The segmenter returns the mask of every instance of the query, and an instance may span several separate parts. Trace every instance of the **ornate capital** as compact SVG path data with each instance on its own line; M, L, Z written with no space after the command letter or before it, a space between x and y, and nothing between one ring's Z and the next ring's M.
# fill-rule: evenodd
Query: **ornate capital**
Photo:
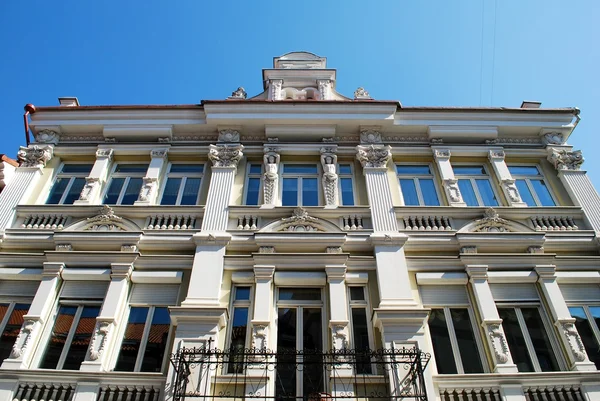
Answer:
M554 165L557 170L579 170L584 159L580 150L571 151L563 149L559 149L551 148L550 151L551 152L548 157L548 161Z
M214 167L237 167L238 163L241 159L243 155L242 151L244 147L241 145L235 145L210 145L209 153L208 156L212 163Z
M458 180L454 179L445 179L443 182L444 188L448 196L450 202L455 203L463 202L462 195L459 188L458 184Z
M219 131L218 141L221 142L228 142L239 143L240 141L240 135L239 131L231 129L224 129Z
M504 151L500 149L501 150L495 149L489 150L488 157L490 161L495 160L504 160L505 158L505 153Z
M445 159L450 159L451 155L451 153L449 149L434 149L433 151L434 157L436 160Z
M503 179L501 182L504 190L511 203L521 203L522 199L519 192L514 179Z
M98 149L96 152L96 158L98 159L102 159L102 158L110 160L112 159L114 151L111 149L101 148L103 149Z
M151 158L166 158L168 153L168 149L164 148L162 149L153 149L151 152Z
M36 134L34 132L35 141L38 143L56 144L58 143L60 138L60 134L57 132L49 129L46 129L42 130Z
M388 144L387 146L381 145L357 145L357 158L360 162L363 168L385 168L388 162L391 158L391 148Z
M42 146L35 145L31 145L28 147L20 147L18 154L18 159L21 163L21 167L37 168L41 168L45 167L46 163L52 158L53 154L53 147L48 145Z

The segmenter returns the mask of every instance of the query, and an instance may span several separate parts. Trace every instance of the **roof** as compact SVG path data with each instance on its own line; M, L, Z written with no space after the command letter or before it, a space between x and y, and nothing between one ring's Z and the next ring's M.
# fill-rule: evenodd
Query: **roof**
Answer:
M15 167L19 167L19 163L15 160L9 157L4 154L0 154L0 161L5 162Z

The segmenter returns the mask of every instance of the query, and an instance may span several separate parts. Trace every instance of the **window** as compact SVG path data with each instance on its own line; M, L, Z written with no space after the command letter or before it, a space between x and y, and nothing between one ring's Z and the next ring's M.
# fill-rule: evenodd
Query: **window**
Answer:
M74 201L78 199L86 181L85 179L89 174L92 168L92 164L64 164L62 167L55 180L49 195L46 201L46 204L73 204Z
M92 336L100 309L99 303L95 304L82 304L67 302L59 304L58 312L50 335L50 339L39 367L45 369L54 369L79 370L81 363L85 360L85 356Z
M318 176L318 169L316 164L286 164L283 167L282 206L319 206Z
M200 186L204 167L202 164L171 164L169 169L160 204L163 205L197 205L200 190Z
M484 166L473 166L453 166L454 173L458 180L458 185L464 201L469 206L499 206L498 199L493 189L491 182Z
M245 205L258 205L260 197L260 188L262 168L261 164L253 164L248 164L248 169L246 190Z
M29 311L30 303L0 302L0 365L3 360L9 357L10 353L22 326L24 321L23 316Z
M352 168L351 164L339 164L339 171L340 195L340 200L341 205L348 206L352 206L356 203L354 201L353 178Z
M161 372L170 330L170 315L167 307L147 306L143 307L139 306L131 306L128 320L115 369L116 371L157 372Z
M438 195L435 187L433 174L429 165L398 165L396 168L405 206L440 206Z
M538 307L536 306L523 306L519 307L498 307L498 310L511 354L514 362L517 365L519 372L548 371L556 371L560 370L559 365L553 350L553 345L550 339Z
M366 352L372 348L372 340L370 336L371 331L370 329L368 315L370 317L367 299L365 294L366 288L362 286L350 286L348 290L350 302L350 314L353 345L355 352L356 350L357 373L361 373L368 374L372 373L372 368L368 355L361 355L361 351Z
M143 182L143 178L147 172L148 164L118 164L112 174L112 178L104 197L104 204L129 205L133 205L138 198Z
M556 205L548 187L543 178L538 166L508 166L509 171L515 180L515 183L523 201L529 206L556 206Z
M582 306L570 306L569 309L572 317L576 319L575 325L584 345L590 361L595 362L596 368L600 370L600 306L590 306L584 305Z
M475 334L475 330L470 309L466 308L457 308L443 307L445 308L432 309L430 313L428 323L433 345L438 373L443 374L484 373L483 366Z
M243 369L243 365L238 362L243 361L243 354L244 350L247 346L246 344L248 335L247 332L249 326L251 287L234 287L234 294L232 307L233 311L233 319L230 330L230 345L232 362L228 364L228 373L240 373Z

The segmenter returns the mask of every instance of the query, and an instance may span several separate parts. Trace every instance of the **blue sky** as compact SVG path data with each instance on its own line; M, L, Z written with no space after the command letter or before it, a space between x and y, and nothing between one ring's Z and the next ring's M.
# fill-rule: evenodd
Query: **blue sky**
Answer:
M523 99L543 101L543 107L578 106L582 111L582 120L570 142L584 151L585 165L596 186L600 189L600 158L594 156L595 136L600 124L600 49L600 1L519 0L391 1L189 1L50 1L33 0L26 2L0 2L0 89L0 114L3 124L0 151L14 157L24 141L22 117L24 104L56 105L58 96L77 96L81 104L180 104L197 103L202 99L223 99L239 86L244 86L250 96L261 92L261 69L270 67L274 56L297 50L306 50L328 58L328 67L338 68L337 89L349 97L358 86L364 86L375 99L399 100L406 106L501 106L518 107Z

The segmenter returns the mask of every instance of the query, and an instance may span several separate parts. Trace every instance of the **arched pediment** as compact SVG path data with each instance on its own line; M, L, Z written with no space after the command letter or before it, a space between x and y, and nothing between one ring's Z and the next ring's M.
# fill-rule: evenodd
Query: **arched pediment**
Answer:
M341 232L339 227L329 221L309 216L308 212L300 207L295 209L291 217L283 218L270 223L260 230L259 232Z
M533 230L525 225L514 221L501 218L493 208L490 208L485 211L483 218L471 222L461 228L457 233L474 232L495 233L518 232L532 232Z
M64 231L107 231L112 232L135 231L141 231L140 227L132 221L115 215L113 210L109 205L104 205L95 216L80 220L71 225L66 227Z

